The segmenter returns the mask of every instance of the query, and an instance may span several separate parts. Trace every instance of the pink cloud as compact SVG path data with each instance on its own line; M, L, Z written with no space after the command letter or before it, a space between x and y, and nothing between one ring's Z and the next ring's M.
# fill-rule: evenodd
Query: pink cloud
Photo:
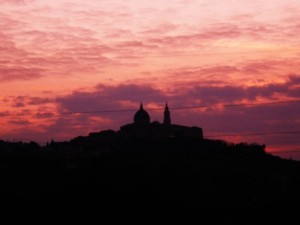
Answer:
M24 4L30 1L33 1L31 0L0 0L0 3L3 4Z
M153 45L149 45L142 43L144 42L136 41L125 41L127 42L123 42L117 45L118 48L139 48L139 50L142 48L146 48L146 49L148 48L153 49L151 48L156 48L159 46Z
M28 118L32 126L23 126L21 120L8 118L17 128L13 130L26 137L57 137L61 138L84 134L91 130L110 128L118 129L119 125L132 121L132 112L109 114L59 114L64 112L75 111L135 108L142 99L146 107L163 105L167 99L172 106L192 106L202 104L230 104L238 102L254 102L260 98L272 100L299 98L299 75L292 76L288 74L298 74L299 64L295 53L283 52L247 54L223 54L231 51L242 52L246 49L291 49L299 43L299 29L297 8L291 13L280 6L297 5L295 1L276 1L271 4L258 1L241 2L237 0L229 0L225 2L204 2L188 0L175 0L170 4L156 0L148 2L135 0L129 1L87 1L83 3L72 1L30 1L5 1L0 1L4 6L0 14L0 81L4 84L7 101L3 110L13 110L17 112L28 109ZM262 128L278 129L284 125L283 120L288 113L274 107L254 107L226 109L221 107L196 110L173 110L174 122L200 125L210 132L233 132L238 130L253 131ZM16 87L17 80L36 87L45 81L45 88L54 92L43 95L29 96L30 88L9 90L9 85ZM286 122L290 127L295 120L293 108L283 107L292 112L291 121ZM161 120L161 111L150 111L154 118ZM110 85L94 86L100 82L109 82ZM80 85L87 91L78 91ZM278 109L282 115L275 115ZM67 85L55 85L60 82ZM204 54L211 52L210 57ZM72 93L66 96L61 93ZM272 13L266 9L272 8Z
M10 113L8 111L2 112L4 111L0 111L0 116L3 117L8 116Z
M145 30L141 32L144 35L165 35L165 36L169 33L174 32L174 30L178 30L179 29L179 25L177 25L170 23L162 23L164 24L160 24L153 28L149 29L145 29Z
M36 68L26 68L22 67L6 68L0 67L0 81L5 82L3 81L22 80L30 80L42 77L43 70Z
M54 103L55 102L54 99L46 97L38 97L32 96L34 97L26 96L10 96L8 100L7 98L7 102L11 102L12 106L15 107L19 107L34 106L38 106L42 105L43 106L50 103Z
M10 35L5 34L7 43L10 43L10 47L2 47L6 49L3 55L2 64L10 64L12 69L17 70L18 66L32 68L36 65L44 71L43 76L71 76L80 73L93 74L102 72L104 67L110 72L117 66L137 67L142 65L141 59L153 56L163 56L167 52L172 53L190 51L189 46L198 49L212 41L223 39L237 39L257 35L264 36L278 30L276 27L257 22L256 24L252 23L242 25L226 21L222 23L216 23L205 26L192 26L192 31L187 31L183 29L184 25L173 22L167 21L149 26L148 33L144 26L139 26L135 32L128 24L108 26L119 20L123 19L131 21L133 15L124 9L122 12L114 12L107 9L104 10L96 9L89 11L87 6L80 9L79 5L71 4L69 9L65 13L72 16L78 15L76 23L71 22L65 17L50 17L42 16L42 14L47 13L43 7L37 8L36 14L32 15L26 11L22 11L22 17L27 18L26 21L21 21L17 15L9 15L3 14L2 17L6 19L5 26L9 23L8 30ZM115 34L122 38L108 39L107 35ZM55 8L48 6L48 13L55 13ZM103 25L100 33L99 29L95 29L99 24ZM15 44L15 39L24 41L19 43ZM39 22L34 22L37 26L30 25L33 20ZM167 30L171 33L163 32ZM129 61L124 62L124 58ZM14 79L18 79L16 74ZM173 30L177 31L172 34ZM61 7L59 11L63 11Z
M53 119L56 115L54 113L50 112L42 112L40 113L41 112L35 114L35 118L42 119L50 119L48 118Z
M12 105L12 107L19 108L25 107L26 105L21 101L16 101L18 102L14 102Z
M278 36L278 32L281 28L278 26L259 23L254 23L254 22L247 25L242 25L234 23L221 23L211 24L205 28L197 28L199 29L188 34L172 35L168 35L162 36L151 38L147 40L150 43L171 45L175 46L193 43L195 44L202 41L207 41L205 42L221 39L237 39L245 37L259 39L269 38L269 36L273 37L274 35ZM163 27L162 30L156 30L157 34L164 33Z
M32 105L41 105L49 103L54 102L54 99L52 99L45 97L44 98L40 97L30 97L28 100L27 104Z
M20 119L17 119L13 120L9 120L9 123L16 125L24 126L25 124L25 126L31 124L29 120Z

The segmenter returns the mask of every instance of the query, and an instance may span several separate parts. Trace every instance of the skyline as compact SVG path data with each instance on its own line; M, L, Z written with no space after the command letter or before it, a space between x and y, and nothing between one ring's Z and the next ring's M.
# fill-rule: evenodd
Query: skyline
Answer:
M170 106L172 122L189 126L198 126L203 128L204 136L240 135L223 138L227 141L266 144L268 152L300 150L299 134L265 135L242 135L254 133L269 133L299 131L300 120L299 116L300 104L295 101L300 101L300 58L299 38L300 30L300 2L295 0L253 1L229 0L225 2L201 0L176 0L162 2L157 0L150 1L98 0L79 3L74 0L0 0L0 71L1 105L0 112L1 124L0 139L9 140L36 141L44 144L52 139L62 141L78 136L107 129L117 130L122 125L132 121L133 112L111 113L69 113L74 112L138 109L139 103L143 101L145 109L163 108L166 100ZM154 110L150 112L152 120L162 121L162 111ZM300 158L300 154L284 154L283 157ZM265 104L269 102L291 102L293 103ZM244 105L245 106L227 107L223 105ZM183 110L173 109L177 107L187 108Z

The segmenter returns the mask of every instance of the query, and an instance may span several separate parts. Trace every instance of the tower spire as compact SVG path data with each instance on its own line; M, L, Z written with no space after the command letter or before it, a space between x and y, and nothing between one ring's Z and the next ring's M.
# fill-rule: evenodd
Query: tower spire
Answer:
M163 120L164 125L170 125L171 123L170 112L168 107L168 103L166 102L164 113L164 122Z

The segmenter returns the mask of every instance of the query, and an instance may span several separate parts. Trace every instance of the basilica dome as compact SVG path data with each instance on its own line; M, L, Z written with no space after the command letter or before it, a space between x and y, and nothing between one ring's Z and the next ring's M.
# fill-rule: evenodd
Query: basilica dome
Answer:
M140 108L135 114L134 117L134 124L144 125L146 124L150 124L150 117L148 113L143 109L143 105L141 103Z

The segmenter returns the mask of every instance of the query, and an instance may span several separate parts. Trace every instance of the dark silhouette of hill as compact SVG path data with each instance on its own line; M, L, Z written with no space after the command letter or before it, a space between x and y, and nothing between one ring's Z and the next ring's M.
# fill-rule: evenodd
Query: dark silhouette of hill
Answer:
M174 217L188 213L199 216L202 221L207 220L214 224L261 224L265 222L285 221L299 204L300 176L300 162L282 159L266 153L264 145L242 143L234 144L219 140L214 140L191 138L126 138L116 132L110 130L92 134L86 137L78 137L66 142L52 142L43 147L33 142L25 143L0 142L0 161L1 181L0 190L1 206L7 209L24 209L41 210L48 213L53 211L60 212L76 212L73 216L79 213L92 212L102 218L112 215L116 216L143 215L145 220L149 217L160 214Z

